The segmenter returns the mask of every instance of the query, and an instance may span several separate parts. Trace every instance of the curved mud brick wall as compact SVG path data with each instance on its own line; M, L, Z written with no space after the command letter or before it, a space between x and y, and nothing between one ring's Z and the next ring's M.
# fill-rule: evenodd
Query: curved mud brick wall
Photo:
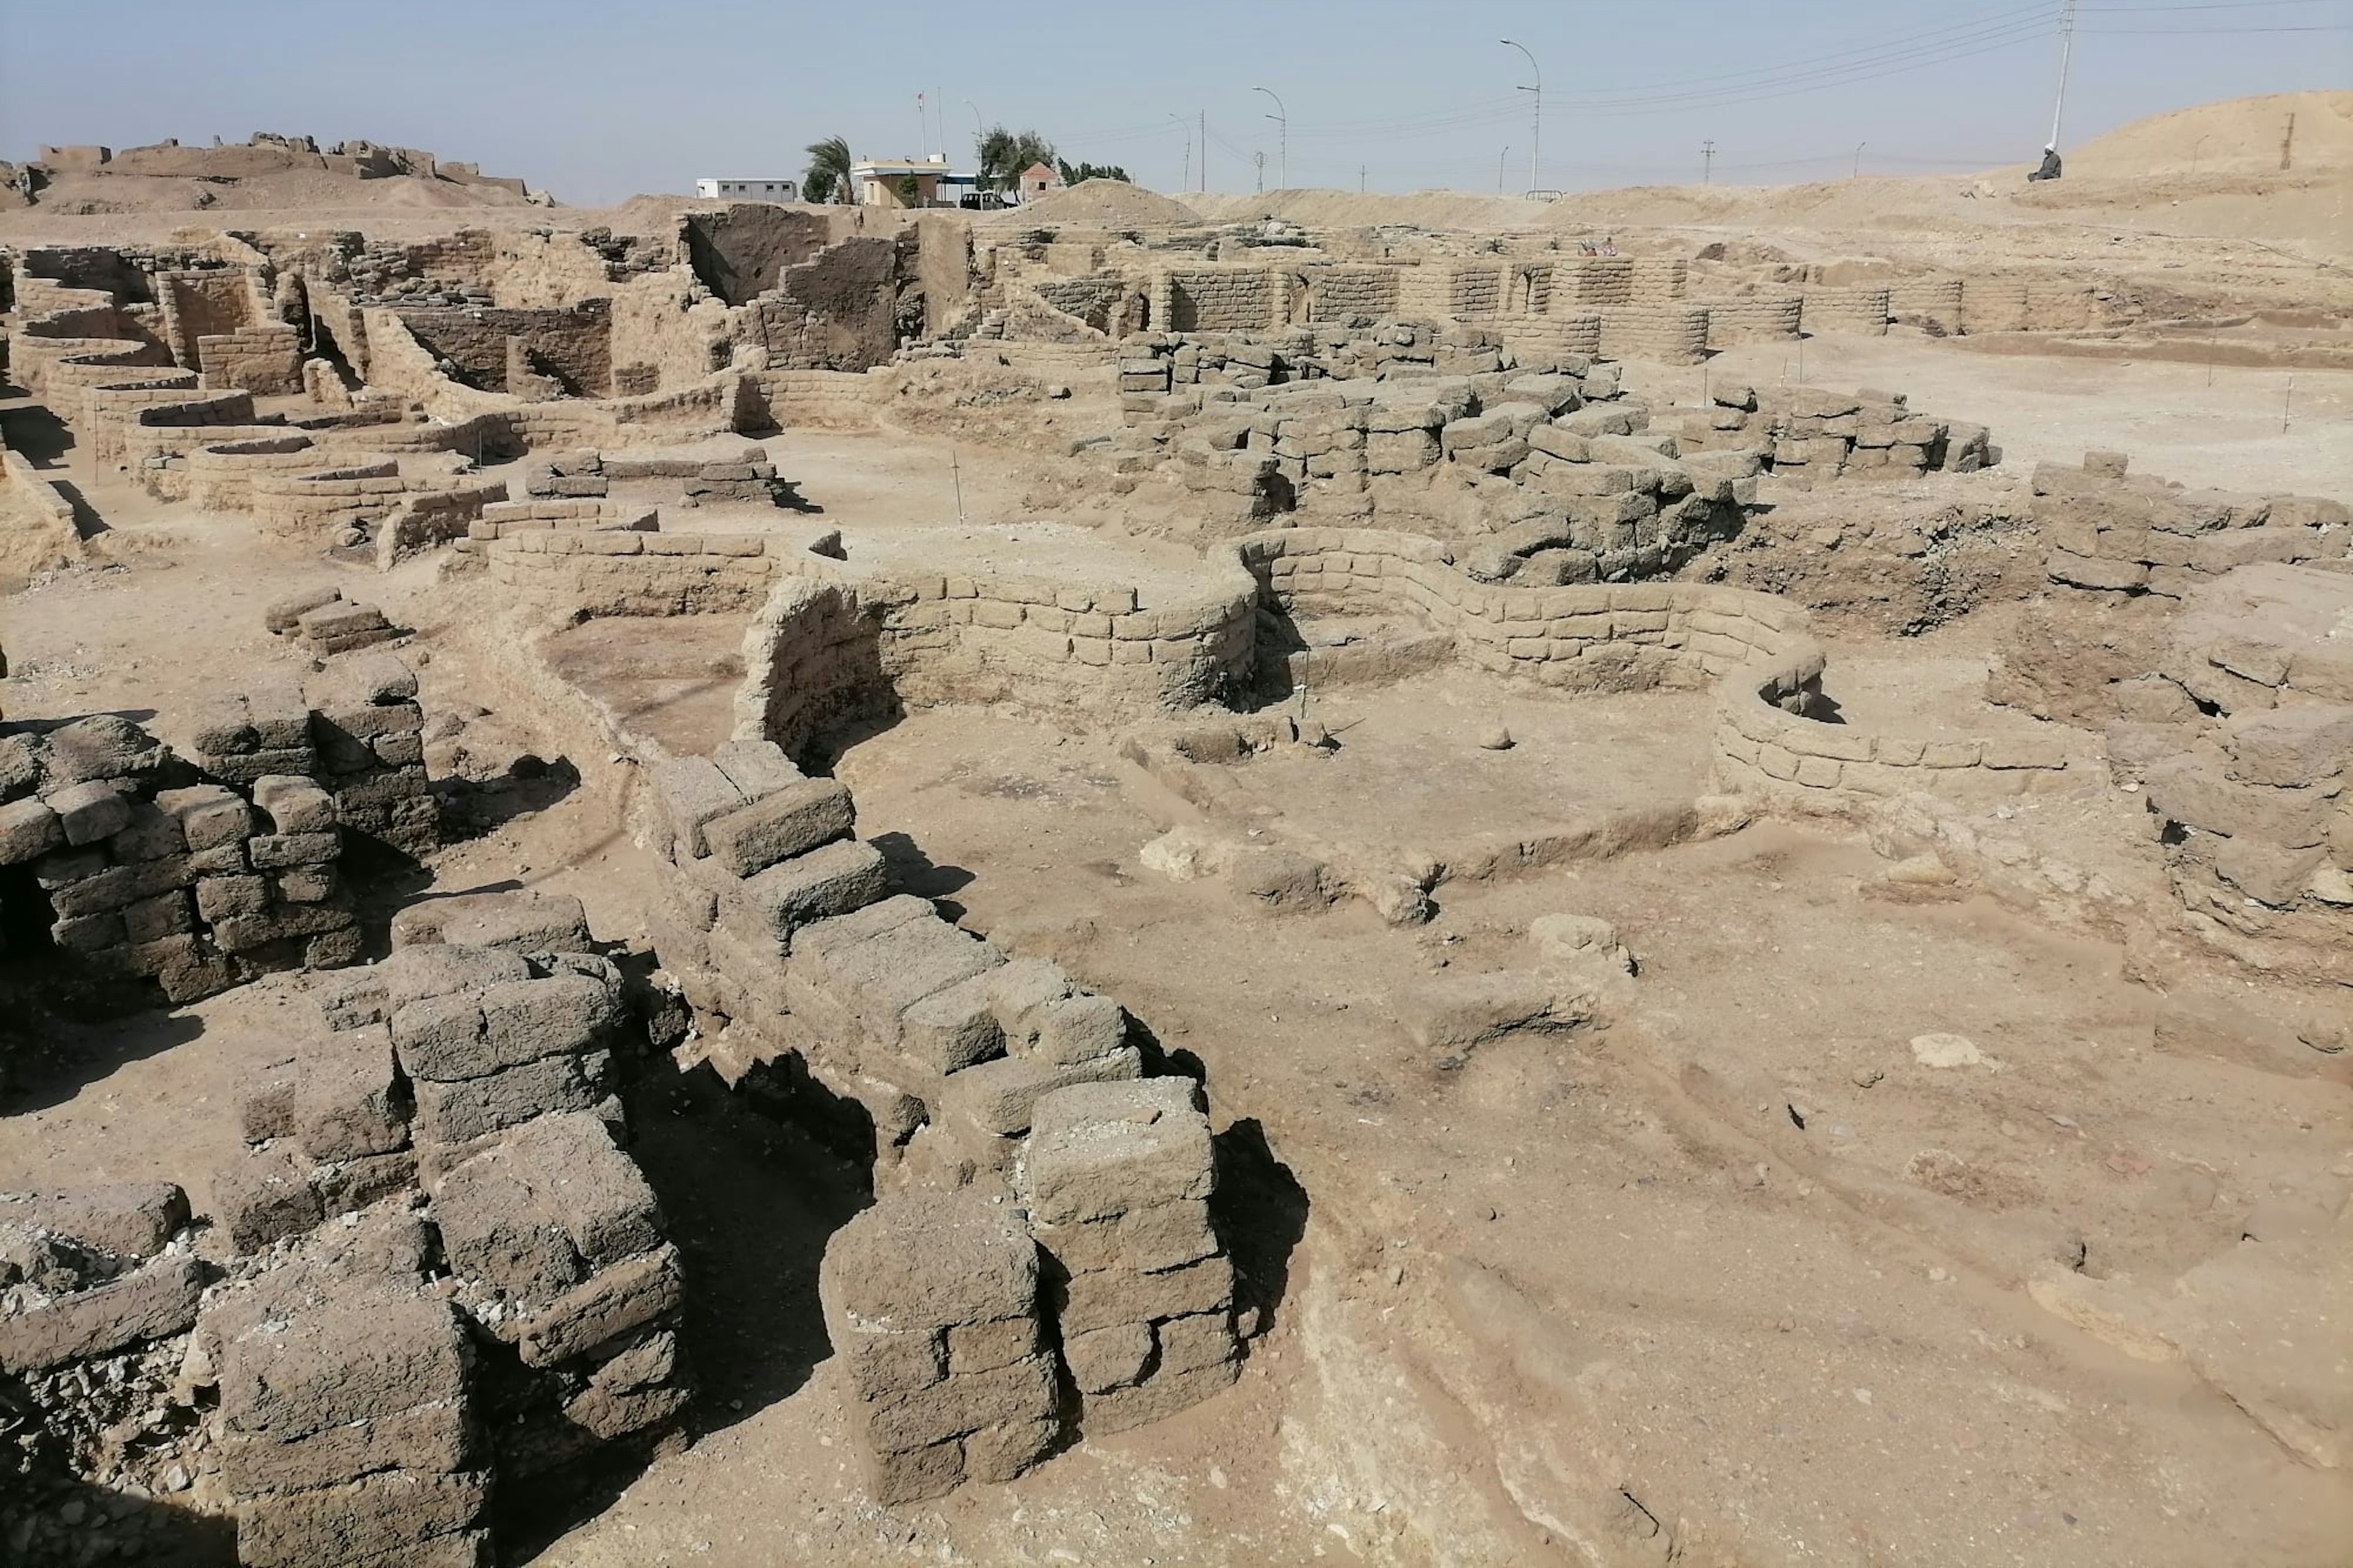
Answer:
M1413 536L1355 530L1294 530L1250 536L1233 546L1276 610L1409 616L1455 637L1457 657L1481 668L1570 690L1694 689L1716 682L1719 720L1715 741L1717 772L1727 787L1754 793L1885 795L1911 791L2007 793L2053 785L2073 759L2063 741L2039 737L1928 741L1886 736L1799 717L1794 712L1820 684L1824 658L1807 634L1805 612L1765 594L1713 584L1654 583L1530 587L1477 583L1452 565L1444 544Z
M766 601L779 562L797 571L808 557L804 541L780 534L665 534L607 522L508 531L508 523L497 522L500 537L462 542L485 561L490 578L562 617L655 616L753 610ZM498 508L485 507L485 523Z
M335 523L354 517L377 517L397 506L413 481L404 479L395 459L296 473L261 473L250 477L251 511L257 522L269 531L306 536L322 534Z
M53 405L55 411L75 429L78 438L88 444L93 461L102 464L121 461L124 449L123 426L133 422L140 408L183 401L199 390L195 373L175 369L158 369L141 375L129 366L109 367L111 374L85 386L78 411L69 405Z
M1010 578L927 577L918 581L788 579L779 583L744 641L746 681L736 700L738 738L772 740L794 753L846 712L976 700L1128 716L1213 702L1244 685L1255 659L1255 583L1246 574L1213 563L1207 589L1165 608L1144 608L1134 588L1067 585ZM821 559L803 569L830 574Z
M1807 335L1841 333L1858 335L1885 335L1889 314L1889 289L1856 287L1852 289L1809 289L1803 291L1801 325Z
M196 447L185 456L185 479L188 499L215 510L241 511L252 509L254 479L261 474L281 479L318 471L333 461L306 434L293 433L269 437L219 443Z
M1890 285L1888 309L1893 320L1923 328L1935 335L1951 335L1962 331L1964 283L1957 278L1916 279Z
M1601 310L1601 354L1613 360L1641 360L1672 364L1695 364L1704 359L1709 342L1709 314L1706 309L1691 305L1661 303L1610 306Z
M1798 295L1777 297L1701 300L1707 312L1706 348L1715 350L1747 342L1796 340L1800 334L1804 300Z
M507 486L502 480L410 496L380 523L375 540L378 570L385 570L409 555L441 543L466 540L473 524L480 521L489 507L506 502Z

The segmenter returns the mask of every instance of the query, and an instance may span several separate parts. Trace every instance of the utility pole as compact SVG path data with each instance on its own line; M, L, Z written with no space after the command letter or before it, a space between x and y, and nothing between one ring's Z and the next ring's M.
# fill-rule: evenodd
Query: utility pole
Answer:
M1507 143L1499 153L1498 164L1497 192L1498 195L1503 195L1505 163L1510 150Z
M1504 46L1519 49L1528 60L1535 77L1534 86L1520 86L1519 89L1532 92L1534 105L1529 185L1531 195L1538 188L1540 166L1541 108L1541 71L1534 55L1525 45L1507 38L1499 41Z
M2077 0L2064 0L2060 21L2060 56L2058 85L2052 128L2048 146L2054 150L2059 146L2072 54L2072 43L2077 14Z
M1264 190L1263 170L1266 160L1262 150L1254 153L1254 161L1256 172L1256 185L1258 194L1263 194Z
M1199 113L1199 130L1201 141L1201 150L1199 174L1199 192L1207 194L1207 163L1208 143L1206 125L1206 110Z
M1867 145L1867 142L1859 142L1855 151L1851 178L1859 178L1860 162L1862 152Z
M1367 165L1360 163L1359 179L1359 187L1360 195L1365 193L1367 175Z
M1287 163L1287 111L1280 97L1265 87L1256 86L1251 90L1266 95L1276 103L1278 113L1269 117L1277 121L1279 130L1279 178L1282 188L1289 188Z
M2284 172L2290 170L2294 131L2296 115L2291 111L2287 117L2281 151L2280 170Z
M1716 145L1711 139L1703 142L1704 169L1703 184L1712 184L1712 163Z
M1180 184L1180 191L1191 189L1191 178L1192 128L1190 123L1171 111L1168 117L1176 121L1186 134L1186 147L1184 171L1184 178Z

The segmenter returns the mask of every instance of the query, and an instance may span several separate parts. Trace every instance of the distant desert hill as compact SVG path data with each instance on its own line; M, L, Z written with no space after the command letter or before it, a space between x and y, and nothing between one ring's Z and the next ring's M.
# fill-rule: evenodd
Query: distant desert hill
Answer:
M521 179L484 175L474 163L448 161L419 150L350 141L322 149L311 137L259 134L239 144L185 145L175 141L119 151L90 145L46 147L26 165L0 164L0 205L29 206L64 214L124 214L188 211L428 209L553 205L552 197L530 190Z
M2284 142L2292 173L2353 168L2353 89L2250 97L2194 106L2138 120L2064 152L2066 174L2110 178L2128 178L2191 174L2257 174L2280 172Z

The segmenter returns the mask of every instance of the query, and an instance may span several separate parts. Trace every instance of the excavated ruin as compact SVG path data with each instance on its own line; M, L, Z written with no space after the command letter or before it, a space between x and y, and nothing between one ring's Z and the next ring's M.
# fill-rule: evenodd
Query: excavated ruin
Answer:
M2308 1562L2346 1514L2344 1142L2353 982L2353 515L2341 500L2184 488L2095 450L2079 465L2005 462L2003 434L1882 390L1715 381L1672 399L1651 378L1745 343L2083 329L2103 308L2088 290L1976 274L1834 288L1672 255L1581 256L1556 238L1198 224L1140 230L703 203L645 231L463 228L426 242L274 228L0 252L10 440L0 476L0 566L25 593L0 746L0 1542L10 1563L236 1562L264 1567L676 1560L750 1509L776 1533L712 1561L1162 1559L1766 1563L1806 1558L1776 1416L1650 1370L1754 1354L1783 1391L1829 1378L1841 1409L1933 1423L1942 1396L1861 1297L1886 1268L1977 1293L1986 1355L1936 1373L2000 1394L2020 1434L1810 1427L1819 1471L1907 1442L2034 1450L1988 1494L2042 1560ZM107 626L152 617L163 666L85 669L87 705L64 707L49 603L117 581ZM2242 1120L2190 1136L2156 1112L2059 1109L2136 1073ZM1969 1561L1941 1503L1820 1560ZM2116 1430L2132 1375L2230 1411ZM1920 966L1940 946L1969 986L2020 998L2007 1034ZM2301 1122L2274 1164L2218 1165L2278 1117ZM2154 1489L2086 1452L2208 1468ZM1742 1018L1820 1047L1741 1062ZM1975 680L1925 643L1989 625ZM1670 1288L1646 1254L1691 1251L1709 1283ZM2196 1521L2151 1555L2156 1499ZM131 1089L175 1058L188 1087ZM2015 944L1990 982L1971 942Z

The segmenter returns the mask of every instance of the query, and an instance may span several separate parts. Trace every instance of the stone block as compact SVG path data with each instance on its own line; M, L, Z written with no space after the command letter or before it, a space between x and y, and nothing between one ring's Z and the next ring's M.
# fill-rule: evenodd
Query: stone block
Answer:
M334 1487L267 1495L239 1502L237 1510L237 1561L247 1568L324 1568L376 1559L425 1568L421 1553L437 1542L468 1536L486 1508L488 1490L484 1478L472 1473L451 1475L388 1471Z
M677 1249L667 1244L597 1272L540 1311L499 1325L501 1337L512 1337L525 1365L547 1367L591 1352L676 1310L682 1299L682 1280Z
M406 1093L399 1080L388 1030L381 1025L355 1030L336 1032L306 1047L297 1061L290 1114L290 1131L305 1154L315 1163L334 1163L388 1153L403 1148L407 1142Z
M483 1077L448 1083L422 1079L415 1079L416 1109L410 1124L419 1143L459 1144L544 1113L595 1110L607 1095L612 1058L609 1052L556 1055Z
M907 1192L889 1194L850 1219L828 1240L819 1274L820 1294L837 1348L856 1358L874 1335L897 1336L1035 1315L1039 1279L1037 1246L1012 1210L968 1190L948 1193Z
M322 1207L304 1173L284 1152L255 1149L219 1174L215 1184L213 1217L239 1255L248 1254L315 1226L322 1216Z
M334 798L308 776L266 775L254 781L252 787L254 804L269 821L271 833L281 835L305 835L332 831L338 824Z
M1148 1274L1113 1268L1071 1276L1057 1289L1056 1318L1065 1337L1101 1328L1158 1318L1226 1311L1232 1304L1233 1271L1229 1259L1218 1255L1175 1269Z
M216 784L161 792L154 804L176 818L187 849L195 853L241 844L253 834L253 809L233 792Z
M1009 1057L980 1063L950 1076L941 1092L943 1119L963 1122L995 1137L1016 1137L1029 1130L1039 1098L1070 1086L1136 1079L1142 1071L1141 1055L1134 1047L1124 1047L1094 1060L1067 1064Z
M581 901L575 896L534 890L465 894L425 900L399 910L392 919L391 938L395 952L439 944L454 950L492 950L513 954L590 952L595 948Z
M882 900L888 893L888 868L881 855L869 842L844 838L762 869L741 882L740 897L762 935L776 943L779 954L788 949L796 931L818 921L844 914Z
M0 805L0 866L26 863L67 843L61 817L49 805L37 799L26 798Z

